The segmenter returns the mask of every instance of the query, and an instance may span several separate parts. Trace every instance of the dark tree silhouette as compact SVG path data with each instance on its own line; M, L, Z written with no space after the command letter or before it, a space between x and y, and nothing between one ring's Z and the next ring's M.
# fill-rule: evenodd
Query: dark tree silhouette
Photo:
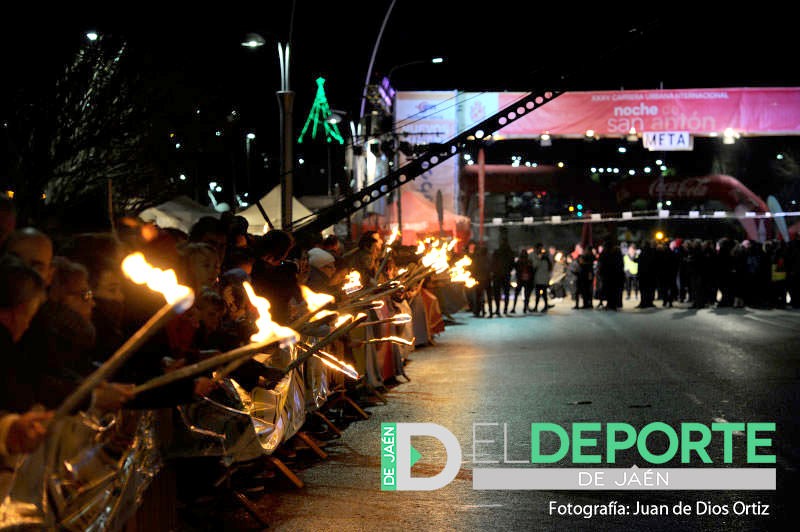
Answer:
M109 226L108 191L111 184L114 214L118 216L134 213L174 195L174 184L165 177L164 161L168 160L168 145L159 134L149 107L154 99L153 91L140 81L135 62L130 58L125 42L115 42L109 37L101 37L79 49L51 90L47 90L40 96L23 95L29 101L17 105L6 129L8 140L8 179L15 192L15 201L26 219L39 222L45 217L82 228L101 225Z

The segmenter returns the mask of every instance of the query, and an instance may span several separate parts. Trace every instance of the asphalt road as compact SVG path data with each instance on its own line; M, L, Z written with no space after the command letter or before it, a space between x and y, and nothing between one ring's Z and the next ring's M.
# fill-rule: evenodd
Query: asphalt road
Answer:
M307 486L300 490L277 478L267 483L264 491L248 493L275 530L776 530L795 520L800 458L800 312L787 310L655 308L637 311L629 301L622 311L572 310L570 302L560 301L549 313L486 319L463 313L437 339L437 345L415 350L406 369L411 380L389 388L388 404L369 407L370 419L349 423L341 438L327 442L328 460L300 459L293 466ZM770 450L777 457L775 466L778 489L762 491L610 490L529 491L517 490L482 491L473 489L472 473L476 460L503 459L503 423L507 424L506 455L509 461L531 458L530 424L547 421L567 427L576 422L624 422L638 428L657 420L678 428L681 423L775 422L776 429ZM380 492L380 423L385 422L428 422L442 425L455 435L462 447L462 467L453 482L437 491ZM623 515L585 517L550 512L551 500L557 505L606 505L612 500L633 510L636 505L668 505L669 515L645 516ZM438 474L445 461L444 447L431 438L415 438L413 443L423 457L412 469L416 477ZM613 466L596 464L592 467L682 467L678 461L652 466L635 453L627 453ZM689 467L724 467L721 438L714 438L708 448L713 465L690 463ZM744 467L746 435L733 433L733 467ZM258 528L244 511L236 511L229 521L231 529ZM495 444L478 444L473 456L474 423L499 423L481 428L477 439L495 439ZM696 515L697 510L712 506L727 507L728 515ZM677 503L690 504L693 515L673 515ZM770 515L734 515L735 507L765 512ZM567 456L557 467L574 467ZM598 439L598 449L605 449L605 439ZM505 464L509 467L527 467L523 464Z

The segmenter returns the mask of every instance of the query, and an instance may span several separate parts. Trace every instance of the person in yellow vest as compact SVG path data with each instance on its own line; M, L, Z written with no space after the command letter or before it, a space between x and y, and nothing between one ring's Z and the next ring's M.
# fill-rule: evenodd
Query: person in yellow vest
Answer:
M631 292L633 292L636 299L639 299L638 262L638 250L634 244L630 242L623 257L623 261L625 280L626 299L631 300Z

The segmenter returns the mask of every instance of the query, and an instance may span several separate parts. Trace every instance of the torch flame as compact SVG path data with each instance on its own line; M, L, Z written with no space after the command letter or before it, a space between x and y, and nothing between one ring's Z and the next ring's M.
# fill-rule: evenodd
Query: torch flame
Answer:
M255 323L258 329L258 331L250 337L252 342L261 342L265 341L272 336L292 342L297 341L298 337L297 333L291 329L280 325L271 320L271 315L269 311L270 305L269 301L265 298L257 296L249 282L244 282L243 286L248 297L252 305L257 309L259 316Z
M309 312L313 312L321 308L335 300L334 296L327 294L315 292L306 286L304 285L300 285L302 295L308 308ZM322 311L315 314L312 318L312 320L318 320L335 313L329 311Z
M333 326L334 329L336 329L347 323L349 321L353 319L353 316L350 314L344 314L339 316L339 317L336 321Z
M454 267L464 269L472 264L472 259L467 255L465 255L455 263Z
M185 311L193 304L194 298L193 291L188 287L179 284L175 273L173 269L164 270L151 266L140 251L127 256L122 262L121 268L125 275L138 285L146 284L152 290L161 293L165 298L168 304L172 305L181 302L176 311L181 312Z
M390 236L387 240L385 245L388 248L393 245L396 239L400 236L400 232L398 228L394 228Z
M418 256L424 253L426 249L426 244L422 241L418 241L418 246L415 252Z
M346 275L346 281L342 287L343 291L347 294L360 290L363 287L360 274L356 269Z
M335 300L334 296L327 294L315 292L306 286L301 284L300 288L304 299L310 312L316 310Z
M440 273L448 269L449 265L447 261L447 243L441 243L440 245L438 240L433 244L432 244L430 249L421 259L423 266L432 268L436 273Z
M466 268L473 263L470 257L466 255L456 262L449 272L451 282L464 283L467 288L471 288L477 284L477 281L472 277L470 272Z

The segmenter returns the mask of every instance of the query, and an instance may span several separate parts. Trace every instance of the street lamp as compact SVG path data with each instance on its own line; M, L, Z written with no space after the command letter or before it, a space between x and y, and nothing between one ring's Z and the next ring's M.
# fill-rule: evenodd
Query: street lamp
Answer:
M251 182L251 145L257 136L253 133L249 131L246 135L245 143L246 141L246 173L247 187L248 191L251 190L252 185Z
M248 33L245 37L241 43L242 46L253 49L264 45L266 42L262 36L256 33Z
M414 65L421 64L440 64L444 62L444 58L436 56L430 59L418 60L413 61L393 66L387 73L386 78L391 82L392 74L398 69Z
M330 142L326 143L327 149L327 196L333 196L332 181L332 167L331 144ZM330 113L327 119L327 122L333 125L338 125L343 121L343 117L347 114L345 111L334 109L330 109Z
M440 64L444 62L444 57L434 57L430 59L412 61L393 66L388 72L386 76L387 85L391 86L391 78L394 72L402 68L414 65L423 64ZM397 213L398 229L401 235L400 239L402 244L402 183L397 190L397 200L396 198ZM392 97L391 108L393 124L393 128L392 134L396 136L394 130L394 126L397 122L396 99L396 91L392 91ZM396 146L393 157L393 171L396 171L399 166L399 150Z
M290 50L289 43L283 43L277 42L281 80L281 89L275 93L278 99L281 126L280 133L280 169L281 199L281 211L282 229L288 231L292 230L293 173L292 115L294 96L294 92L289 89L289 68ZM248 33L242 42L242 46L252 49L260 48L266 43L265 39L256 33Z

